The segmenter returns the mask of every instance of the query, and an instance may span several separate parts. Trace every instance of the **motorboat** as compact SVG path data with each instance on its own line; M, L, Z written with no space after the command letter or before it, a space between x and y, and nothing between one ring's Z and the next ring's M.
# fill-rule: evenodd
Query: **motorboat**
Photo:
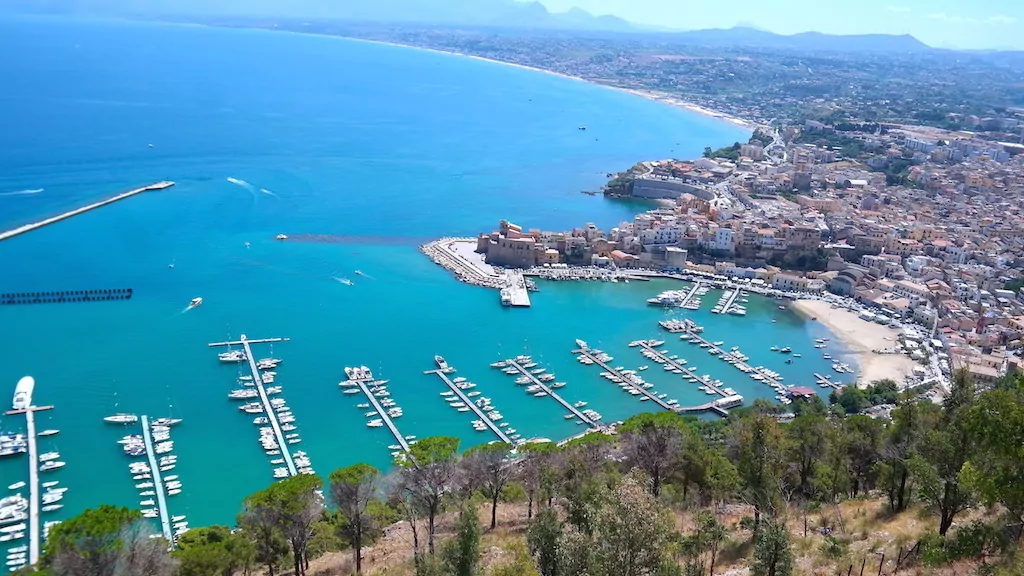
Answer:
M16 490L22 488L26 486L26 482L22 481L9 485L8 488L11 490Z
M439 369L444 370L448 370L449 366L444 357L439 355L435 355L434 360Z
M104 416L103 420L108 423L127 424L134 423L138 421L139 419L137 415L124 413L120 413L105 417Z
M49 429L38 433L37 435L41 437L43 437L55 435L59 433L59 430L55 429Z
M42 463L39 468L40 472L52 470L57 469L64 467L66 463L62 461L50 461Z
M248 360L243 350L230 350L230 351L218 354L219 361L223 363L240 363Z
M191 310L203 304L203 298L199 297L196 297L191 300L189 305L187 309Z

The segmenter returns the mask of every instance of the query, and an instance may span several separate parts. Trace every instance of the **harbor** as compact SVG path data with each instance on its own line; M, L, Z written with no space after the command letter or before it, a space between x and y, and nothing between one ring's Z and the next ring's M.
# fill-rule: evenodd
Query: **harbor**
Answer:
M301 471L308 473L313 472L305 455L301 455L304 466L297 466L289 446L298 443L299 437L295 432L294 417L287 408L283 399L271 400L266 385L274 382L277 373L272 371L282 361L272 358L266 358L257 363L253 355L251 346L256 344L282 342L290 340L286 338L273 338L249 340L243 333L238 341L216 342L207 345L211 347L229 346L229 351L218 355L219 359L222 363L247 363L250 370L250 375L238 377L241 385L254 387L260 403L247 403L239 409L248 414L257 414L252 422L261 426L260 442L267 455L275 458L271 463L285 465L274 469L274 478L279 479L295 475ZM239 398L252 397L252 393L246 394L244 388L229 395L230 398ZM230 349L232 345L242 347L241 351ZM275 386L274 392L280 392L280 386Z
M148 416L142 415L141 420L142 428L147 457L150 464L152 479L156 494L156 502L162 533L173 549L175 540L171 528L171 522L166 497L165 487L161 469L157 459L156 450L153 441L153 437Z
M339 384L343 389L343 394L352 394L356 391L355 386L367 398L368 404L358 405L359 409L372 408L370 412L366 413L366 417L372 419L367 421L367 426L372 428L387 427L396 440L397 444L393 445L392 457L399 457L403 452L408 453L410 449L410 442L416 439L413 435L404 436L395 424L394 419L403 416L403 411L391 397L387 388L388 380L376 380L368 367L346 367L345 372L347 379Z
M608 364L612 359L599 350L591 349L582 341L578 341L579 348L571 352L584 360L580 361L585 364L595 364L605 370L606 374L611 375L608 379L626 389L629 394L636 396L643 396L644 401L651 401L666 411L680 412L681 408L676 400L665 400L667 394L659 394L652 392L642 384L636 382L637 377L630 370L628 374L624 369L614 368Z
M0 241L2 241L36 230L114 203L148 191L164 190L175 185L173 181L161 181L125 192L104 200L97 202L39 221L22 226L0 233Z
M494 367L504 369L509 376L518 373L517 382L521 379L525 379L524 384L529 384L538 392L532 392L535 396L545 395L550 397L560 404L579 422L583 423L593 430L606 430L605 426L599 422L600 418L593 410L582 411L575 405L568 402L552 388L556 385L549 386L530 370L536 366L529 355L521 355L514 358L510 358L495 364ZM548 374L552 378L545 378L552 381L553 375ZM530 393L530 387L526 390ZM585 402L578 407L584 406ZM500 365L503 361L504 365Z
M468 408L479 418L474 425L475 430L489 430L501 441L511 446L519 444L519 438L514 439L503 430L490 415L497 411L490 405L490 400L478 396L478 401L470 397L460 385L465 382L456 383L447 375L457 372L453 367L449 367L442 357L438 356L434 361L439 365L437 369L424 371L424 374L437 374L458 400L458 402L450 403L458 410ZM455 406L453 405L461 402L465 406ZM441 393L447 397L452 395ZM500 411L496 417L500 418Z

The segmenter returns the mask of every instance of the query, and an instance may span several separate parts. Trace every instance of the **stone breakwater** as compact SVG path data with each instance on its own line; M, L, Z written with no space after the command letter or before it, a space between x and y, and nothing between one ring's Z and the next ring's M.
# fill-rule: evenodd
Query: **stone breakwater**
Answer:
M471 255L476 245L476 239L470 238L454 238L446 237L420 246L420 250L437 264L453 273L460 281L487 288L500 289L504 288L509 284L504 270L492 267L484 263L482 257L471 259L467 254L467 250Z

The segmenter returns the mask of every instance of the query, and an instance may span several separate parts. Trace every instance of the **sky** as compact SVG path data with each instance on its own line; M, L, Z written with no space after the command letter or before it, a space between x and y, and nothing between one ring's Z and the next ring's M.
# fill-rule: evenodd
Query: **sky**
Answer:
M540 0L550 11L564 11L576 5L597 15L612 14L640 24L684 29L727 28L738 24L756 26L776 33L789 34L812 30L835 34L881 33L896 34L909 33L931 46L968 49L1024 49L1024 0L727 0L723 2L688 0Z

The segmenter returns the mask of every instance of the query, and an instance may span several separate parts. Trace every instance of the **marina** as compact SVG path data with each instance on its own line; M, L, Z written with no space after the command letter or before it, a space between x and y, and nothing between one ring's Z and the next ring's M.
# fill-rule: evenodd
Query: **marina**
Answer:
M238 341L219 342L207 344L211 347L241 345L243 358L236 352L231 361L246 361L251 371L250 381L257 391L264 415L272 430L273 444L265 440L265 436L260 437L269 456L278 450L285 464L285 474L280 474L275 470L275 478L297 475L298 471L289 447L288 439L283 431L276 405L270 400L265 387L267 380L266 376L261 373L252 352L251 345L256 344L282 342L289 340L285 338L274 338L250 340L243 333ZM221 356L221 362L225 361L225 356ZM277 445L272 449L267 447L272 445Z
M41 535L40 528L40 489L39 482L40 462L38 452L34 413L40 411L51 410L54 406L33 406L32 399L35 382L32 377L27 376L20 379L16 387L11 410L4 414L9 415L24 414L26 418L26 435L29 465L28 474L29 478L28 483L29 492L28 509L28 531L29 545L28 564L37 564L41 550L40 542ZM53 469L57 466L45 468Z
M831 381L831 379L823 375L818 373L814 373L813 375L818 385L823 388L833 388L837 390L841 389L842 385L838 383Z
M678 412L682 408L676 403L669 403L675 401L667 401L642 386L636 384L630 376L611 366L601 359L602 351L581 346L580 348L572 351L572 353L586 358L603 369L622 383L628 386L629 389L634 390L663 409L669 411Z
M474 399L469 397L447 374L456 372L454 368L443 369L439 367L438 369L424 371L424 374L436 374L466 407L469 407L484 425L488 429L501 441L511 446L515 446L518 442L511 439L491 418Z
M48 218L0 233L0 242L73 217L114 203L147 191L161 190L172 187L176 183L169 181L162 181L128 191L98 202L85 206Z
M726 360L733 360L729 363L739 370L772 387L777 388L783 386L781 377L776 373L759 366L752 366L742 359L736 356L736 351L727 351L721 347L725 343L710 341L700 335L702 329L691 323L675 321L660 321L661 327L671 333L683 333L681 339L697 345L714 355Z
M713 313L720 314L727 314L746 315L746 308L734 304L741 293L741 289L737 287L728 288L722 296L718 303L712 310Z
M376 395L378 392L372 391L368 385L372 385L375 381L372 374L368 368L346 368L345 370L348 380L342 383L343 388L345 384L355 384L367 399L377 417L391 432L402 451L408 453L410 449L410 441L412 437L408 438L402 434L394 422L389 412Z
M521 270L511 270L505 273L509 285L502 292L502 302L505 303L505 296L508 295L508 305L515 307L529 307L531 304L525 279Z
M508 359L504 361L507 367L516 371L532 385L536 386L548 396L552 398L561 405L578 420L591 428L595 430L604 430L605 426L598 422L596 418L592 418L586 415L575 406L567 401L530 371L526 364L532 364L531 360L529 356L520 356L513 359Z

